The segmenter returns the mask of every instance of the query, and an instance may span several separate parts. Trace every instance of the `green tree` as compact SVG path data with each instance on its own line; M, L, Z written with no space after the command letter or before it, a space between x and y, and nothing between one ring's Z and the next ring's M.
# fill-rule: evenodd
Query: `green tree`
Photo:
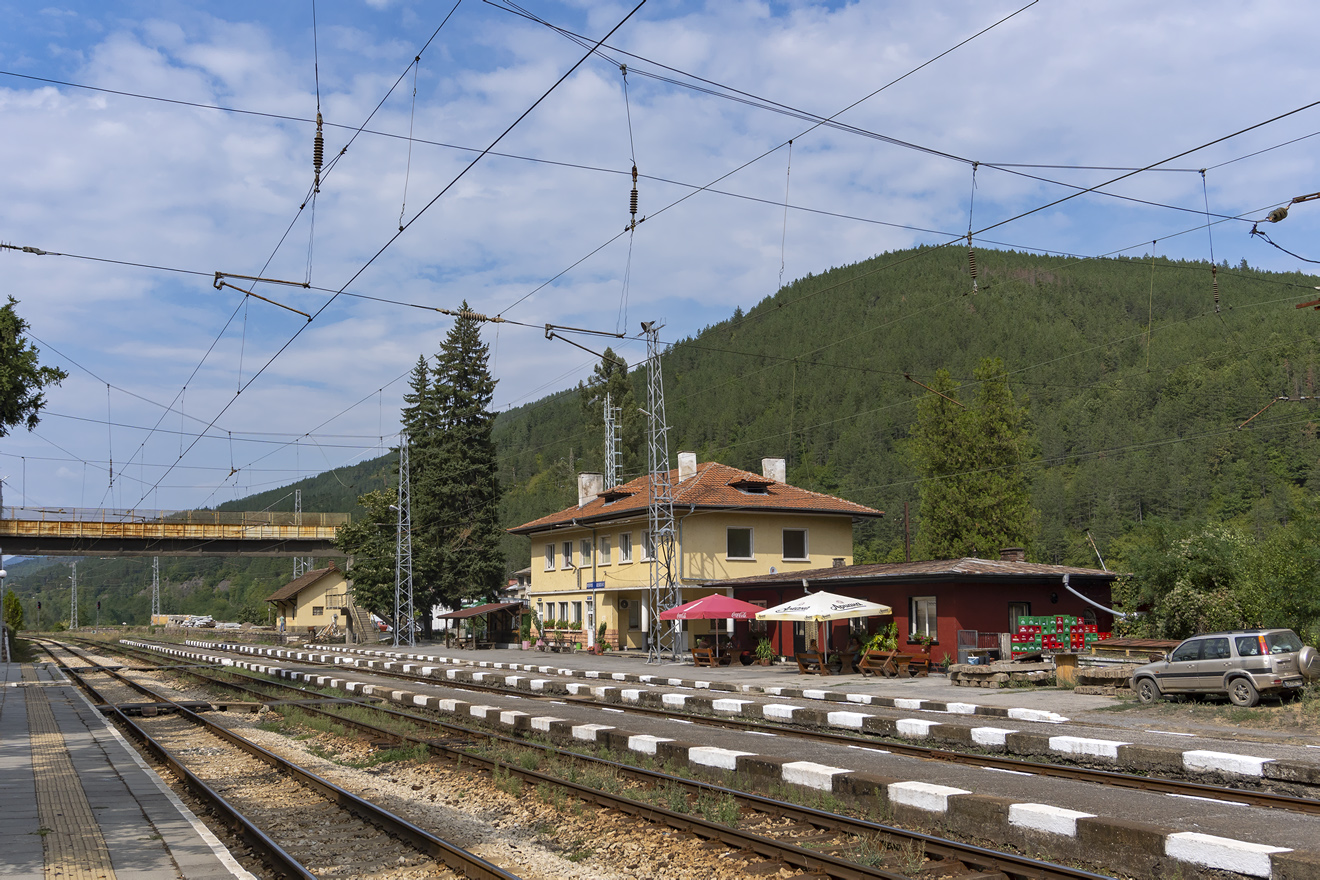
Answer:
M640 462L640 451L643 426L643 415L637 404L626 361L607 346L600 363L594 366L592 376L584 383L579 382L578 389L581 412L589 434L596 442L589 441L583 459L587 468L599 468L608 475L609 463L604 461L604 404L607 394L612 406L619 409L620 422L619 427L621 469L625 483L629 474L639 473L643 468Z
M28 430L34 429L39 422L39 415L45 404L44 388L49 385L59 385L68 374L59 368L39 366L38 351L24 336L29 325L16 313L17 300L10 296L6 305L0 308L0 437L6 436L14 426L25 423Z
M1029 546L1035 534L1037 515L1032 507L1025 467L1033 446L1025 405L1015 399L1008 385L1006 369L1001 358L985 358L973 374L979 384L974 407L964 408L957 401L955 383L947 370L939 370L930 386L934 390L918 403L918 418L912 429L911 449L919 476L920 520L915 555L926 559L992 555L1006 546Z
M354 604L388 620L393 619L394 589L396 573L397 511L392 508L397 498L397 491L393 488L369 492L359 497L358 502L365 512L336 530L335 546L351 556L350 576Z
M5 624L12 632L16 633L24 628L24 615L20 600L14 590L5 590L3 605L3 619Z
M404 424L413 440L410 469L413 504L414 603L422 609L433 603L455 606L476 599L493 597L504 582L505 570L498 513L501 494L492 430L495 414L490 409L496 382L488 372L489 348L481 341L479 320L461 315L444 339L433 370L423 371L421 363L414 371L409 409L404 412ZM423 614L423 625L429 635L431 615Z

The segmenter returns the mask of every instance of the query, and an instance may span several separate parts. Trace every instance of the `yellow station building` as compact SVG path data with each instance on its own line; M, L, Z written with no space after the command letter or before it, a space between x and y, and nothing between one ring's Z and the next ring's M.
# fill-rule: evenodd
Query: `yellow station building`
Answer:
M712 462L698 463L693 453L678 453L678 468L669 472L676 529L673 575L684 602L718 591L719 580L852 564L853 521L884 515L881 511L828 495L805 490L786 484L784 459L763 459L761 475ZM510 533L528 536L533 544L529 604L542 620L566 621L580 625L583 645L594 644L597 628L604 622L606 642L613 647L645 650L651 625L647 607L653 545L648 530L650 476L606 489L601 474L579 474L579 504L511 529ZM692 641L722 625L724 621L688 621L685 626L689 648Z

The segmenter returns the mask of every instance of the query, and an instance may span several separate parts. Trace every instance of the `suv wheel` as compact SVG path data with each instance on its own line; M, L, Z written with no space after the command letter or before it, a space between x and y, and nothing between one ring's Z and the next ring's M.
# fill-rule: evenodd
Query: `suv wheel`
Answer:
M1259 695L1253 683L1248 678L1236 678L1229 683L1228 694L1231 701L1234 705L1241 707L1255 707L1259 702Z
M1144 704L1151 704L1160 700L1161 694L1158 686L1154 680L1142 677L1137 683L1136 688L1136 694L1139 701Z

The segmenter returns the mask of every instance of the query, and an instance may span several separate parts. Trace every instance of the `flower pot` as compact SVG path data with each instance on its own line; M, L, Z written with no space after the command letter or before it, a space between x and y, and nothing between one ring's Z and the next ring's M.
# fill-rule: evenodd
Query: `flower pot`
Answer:
M771 665L771 658L759 658L757 661L758 665L767 666Z
M522 640L522 650L526 651L530 649L531 645L530 640Z

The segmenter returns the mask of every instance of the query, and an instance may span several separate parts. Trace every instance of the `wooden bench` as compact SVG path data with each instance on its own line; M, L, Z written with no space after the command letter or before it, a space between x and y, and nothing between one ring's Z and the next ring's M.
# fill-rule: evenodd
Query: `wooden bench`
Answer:
M915 676L919 674L928 674L930 670L930 656L928 652L901 653L895 649L891 651L882 651L872 650L867 652L859 665L859 671L864 675L881 675L892 678L899 676Z
M719 661L713 650L709 648L692 648L693 665L697 667L715 667L719 665Z
M820 652L797 652L795 657L800 674L807 674L830 675L829 670Z

